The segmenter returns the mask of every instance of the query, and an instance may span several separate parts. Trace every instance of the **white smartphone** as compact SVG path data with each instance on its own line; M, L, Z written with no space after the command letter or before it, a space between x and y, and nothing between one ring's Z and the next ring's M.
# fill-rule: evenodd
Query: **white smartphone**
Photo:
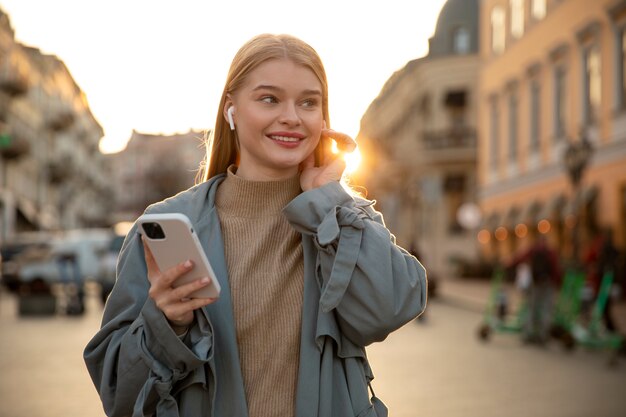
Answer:
M176 287L209 276L212 280L208 285L192 293L189 298L218 298L221 288L213 270L203 249L190 221L186 215L179 213L163 213L161 214L144 214L137 220L139 232L144 236L144 240L150 249L159 268L162 272L189 259L193 262L194 266L191 270L176 280L172 286Z

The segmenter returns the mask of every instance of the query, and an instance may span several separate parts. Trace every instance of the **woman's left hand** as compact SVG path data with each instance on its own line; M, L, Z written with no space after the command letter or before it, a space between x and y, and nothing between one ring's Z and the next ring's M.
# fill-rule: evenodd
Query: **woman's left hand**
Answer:
M302 170L300 178L301 187L304 192L324 185L330 182L336 181L340 181L346 166L345 160L343 158L343 153L355 151L357 144L349 135L329 129L323 129L321 135L334 139L339 150L338 154L330 154L326 155L321 166L316 167L314 154L311 154L301 165Z

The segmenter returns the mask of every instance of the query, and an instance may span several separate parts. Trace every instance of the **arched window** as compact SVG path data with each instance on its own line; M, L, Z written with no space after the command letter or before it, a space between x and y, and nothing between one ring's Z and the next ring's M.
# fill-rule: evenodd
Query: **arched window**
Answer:
M531 9L532 17L537 20L540 20L544 18L546 14L546 0L532 0L532 4Z
M508 100L508 134L509 158L510 162L515 163L517 162L518 150L518 100L517 91L513 90L509 93Z
M499 150L500 146L499 142L500 126L500 115L498 99L496 96L492 96L489 101L490 122L489 135L489 150L490 166L492 171L496 172L498 168L499 158Z
M555 66L554 75L554 95L553 130L554 138L557 140L561 139L565 134L566 124L567 90L567 73L566 68L562 65Z
M453 42L453 52L456 54L465 54L469 53L470 49L470 45L471 39L469 31L464 27L459 27L454 29L452 38Z
M599 47L597 44L593 44L584 51L585 70L584 79L585 93L585 123L594 123L596 120L600 110L601 100L601 61Z
M491 36L492 52L496 54L500 54L504 52L505 44L505 39L506 35L505 30L505 12L503 8L499 6L497 6L492 9L491 14Z
M515 38L519 38L523 35L524 31L524 0L510 0L511 17L510 28L511 35Z

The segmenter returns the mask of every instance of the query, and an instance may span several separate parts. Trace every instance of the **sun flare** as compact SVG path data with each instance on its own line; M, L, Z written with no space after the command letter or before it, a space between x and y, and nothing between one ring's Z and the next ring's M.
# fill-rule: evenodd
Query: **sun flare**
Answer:
M343 153L343 157L346 162L346 166L345 173L349 175L354 173L358 168L361 162L362 158L359 148L357 147L353 152L349 153ZM332 153L336 154L340 152L338 149L336 142L333 141L331 149Z

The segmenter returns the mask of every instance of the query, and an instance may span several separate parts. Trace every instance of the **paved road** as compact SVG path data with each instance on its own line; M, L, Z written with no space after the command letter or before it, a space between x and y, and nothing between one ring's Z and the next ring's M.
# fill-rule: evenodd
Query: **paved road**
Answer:
M374 390L390 407L390 417L432 416L441 417L517 417L626 417L626 359L615 369L608 369L604 356L596 352L577 351L566 355L556 346L540 349L522 345L514 336L497 335L489 344L481 344L474 335L481 318L479 313L444 302L432 300L425 322L410 323L392 335L384 342L369 348L370 360L375 373ZM85 370L81 356L83 347L98 328L101 308L95 299L90 299L88 314L83 318L57 317L38 319L17 318L15 300L5 293L0 295L0 417L104 417L98 398Z
M476 330L482 318L480 314L440 301L432 301L429 307L426 323L411 323L393 334L384 342L370 348L369 354L375 374L374 389L390 408L392 417L438 416L443 417L626 417L626 360L622 359L617 368L610 369L607 365L607 357L598 352L578 351L568 355L557 345L540 348L523 345L516 336L499 334L486 344L477 340Z

